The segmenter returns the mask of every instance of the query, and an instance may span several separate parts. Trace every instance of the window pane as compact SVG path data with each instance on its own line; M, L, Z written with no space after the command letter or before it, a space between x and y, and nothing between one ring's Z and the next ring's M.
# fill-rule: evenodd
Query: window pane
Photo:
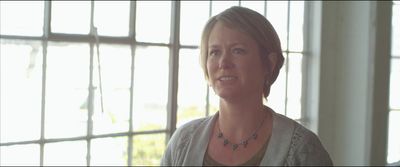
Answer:
M21 145L5 146L1 146L0 149L0 154L1 156L0 161L0 166L39 166L40 156L40 150L39 145L35 144L29 144L25 145Z
M171 9L171 2L165 1L137 1L136 26L136 40L143 42L154 42L169 43L170 33Z
M389 106L390 110L389 113L388 128L388 132L387 159L387 163L392 164L390 163L395 163L400 161L400 134L398 133L398 129L400 126L400 96L399 94L400 90L398 85L400 85L400 60L399 58L400 54L400 50L398 46L400 45L400 25L399 27L400 21L400 7L399 2L393 1L392 16L392 34L391 38L392 42L391 51L392 56L391 61L390 81L389 96Z
M288 2L286 1L268 1L267 4L267 18L273 26L279 37L281 42L282 49L285 50L287 49L287 35L288 35L287 31L287 27L288 7Z
M1 22L0 29L0 34L5 35L13 35L34 36L42 36L43 34L44 6L44 2L36 1L0 1L0 18Z
M200 65L199 60L199 49L180 49L179 66L179 79L178 83L179 85L178 96L178 100L177 127L193 119L200 118L205 116L206 98L206 88L207 84L205 81L203 71Z
M102 112L101 105L100 87L97 54L94 58L93 75L94 79L93 83L95 91L94 93L95 97L94 103L93 128L93 134L99 134L121 132L129 130L130 93L131 71L131 53L129 45L100 45L101 77L103 90L103 101L104 113Z
M127 161L128 163L127 157L128 157L127 153L128 147L128 141L127 137L115 137L113 138L104 138L96 139L92 140L91 147L91 160L90 164L94 166L128 166Z
M249 8L256 11L262 15L265 16L264 14L265 8L264 10L265 2L266 1L241 1L241 6Z
M132 165L135 166L159 166L160 164L161 158L165 150L166 145L165 138L166 138L165 134L153 134L149 135L141 135L133 136L133 150Z
M239 1L212 1L212 13L211 15L213 16L218 14L226 9L230 8L232 6L237 6L239 5Z
M82 166L88 164L86 163L87 147L87 142L85 141L69 141L65 142L61 142L45 144L44 147L44 166L56 166L54 165L60 166L58 165L67 166Z
M181 44L186 45L198 45L200 44L201 32L205 24L209 17L209 2L207 1L182 1L181 4L181 13L180 18L181 22L180 25L181 25L180 29L181 33L180 36L180 40Z
M81 34L88 34L90 30L90 14L91 6L90 1L52 1L51 12L51 31L58 33Z
M112 1L114 2L106 1L95 1L94 4L94 24L98 29L98 34L100 35L113 36L128 36L129 30L129 16L130 2L128 1Z
M165 47L138 47L135 54L134 77L134 87L133 94L134 92L133 103L133 127L136 131L160 129L164 129L166 126L166 122L168 90L168 78L169 74L168 70L169 56L169 49Z
M303 51L303 26L304 20L303 22L304 16L304 2L302 1L291 1L290 4L290 21L289 26L290 24L289 33L289 50L292 51Z
M285 114L286 88L286 73L287 57L285 53L283 53L285 60L283 65L281 69L277 79L273 84L270 89L270 93L267 99L267 105L273 109L276 113Z
M42 48L40 42L31 42L11 40L3 40L2 38L0 53L1 53L0 88L1 95L0 99L1 128L0 138L1 142L10 142L39 139L40 135L41 104L42 90Z
M47 64L46 91L45 134L46 138L53 138L66 137L81 136L86 134L87 125L86 124L87 120L88 104L87 100L88 96L89 74L89 61L90 57L89 44L68 43L61 43L51 42L48 47Z
M391 47L392 51L392 55L399 56L400 56L400 25L400 4L396 4L398 5L393 5L392 14L392 45Z
M392 163L400 161L400 132L399 134L398 129L400 126L400 112L398 111L390 111L389 114L389 121L388 140L388 152L387 161L388 163Z
M301 106L302 74L302 54L292 53L293 54L289 54L289 58L288 61L289 65L288 72L288 82L287 80L288 85L287 100L288 100L287 109L287 116L293 119L300 119L301 117Z
M400 86L399 88L400 82L400 59L398 59L392 58L391 63L390 82L390 93L389 91L390 97L390 109L400 109Z

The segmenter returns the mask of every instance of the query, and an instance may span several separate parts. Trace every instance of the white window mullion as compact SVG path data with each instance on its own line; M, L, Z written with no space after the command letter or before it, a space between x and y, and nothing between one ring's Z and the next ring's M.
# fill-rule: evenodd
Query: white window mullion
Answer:
M45 137L44 139L45 133L45 102L46 88L46 84L47 58L48 38L50 30L51 7L51 1L45 1L44 4L44 13L43 36L42 40L43 50L42 48L43 54L42 75L42 87L41 116L41 124L40 128L41 128L40 134L40 138L39 142L40 146L40 166L43 166L44 158L44 151Z
M133 105L134 85L134 71L136 47L135 33L136 17L136 1L131 1L130 4L129 28L129 36L131 40L132 41L130 45L132 58L131 59L131 78L130 89L130 93L129 122L129 133L133 133ZM133 136L129 134L128 138L128 149L127 147L128 155L127 161L128 166L132 166L132 162L133 140Z
M180 1L173 1L171 4L171 32L170 43L172 47L170 49L169 73L169 88L168 99L167 124L168 128L167 141L169 140L176 128L177 116L177 99L178 79L179 47L179 37L180 23L179 25L180 17Z
M94 107L94 92L93 79L94 73L93 75L94 67L94 47L98 47L92 42L90 44L90 56L89 75L89 89L88 94L89 92L88 99L88 109L87 128L86 140L87 142L87 147L86 162L87 166L90 166L91 156L90 152L91 150L91 138L93 134L93 122L92 118ZM92 1L91 4L91 11L90 16L91 14L90 21L90 35L93 35L94 26L93 22L94 12L94 1Z

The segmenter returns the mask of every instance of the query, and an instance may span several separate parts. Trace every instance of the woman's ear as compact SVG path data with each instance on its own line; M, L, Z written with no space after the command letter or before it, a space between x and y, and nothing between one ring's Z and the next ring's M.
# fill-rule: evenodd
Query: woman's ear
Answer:
M212 83L209 77L208 78L207 76L206 81L208 87L212 87Z
M207 81L207 85L208 87L212 87L212 85L210 81L208 79Z
M273 72L276 67L278 59L278 55L274 52L272 52L268 54L267 57L267 63L266 67L269 74L266 75L269 75L269 77L271 76Z

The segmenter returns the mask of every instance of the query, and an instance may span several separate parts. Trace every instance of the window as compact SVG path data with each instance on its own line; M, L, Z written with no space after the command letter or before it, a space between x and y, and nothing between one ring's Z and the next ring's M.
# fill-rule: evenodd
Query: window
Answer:
M388 137L388 151L387 162L392 163L400 161L400 135L397 128L400 127L400 96L398 92L400 92L399 86L400 84L400 48L397 46L400 46L400 2L396 1L393 1L392 14L392 30L391 63L389 101L389 121L388 128L389 126Z
M174 130L188 121L215 113L218 108L218 98L207 85L198 62L200 37L201 30L208 18L233 5L239 5L252 8L268 18L275 27L280 37L285 58L285 63L280 75L273 87L267 103L278 112L298 120L302 118L301 104L302 98L302 77L304 2L266 1L220 1L216 2L202 1L193 2L143 1L132 2L128 1L111 2L101 1L68 2L50 1L29 1L25 2L1 1L1 29L0 33L1 55L1 133L0 137L1 165L158 165L167 143ZM95 39L95 26L99 35L99 45Z

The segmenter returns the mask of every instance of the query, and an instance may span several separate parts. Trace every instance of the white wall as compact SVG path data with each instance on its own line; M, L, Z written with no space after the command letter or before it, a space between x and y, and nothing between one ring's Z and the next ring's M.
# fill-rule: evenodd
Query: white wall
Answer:
M306 27L306 34L311 42L306 45L306 51L309 57L306 61L308 66L306 111L308 111L307 116L310 121L309 127L317 133L333 159L335 165L364 165L377 164L384 165L386 161L386 145L387 97L387 93L380 94L381 90L388 90L389 67L388 62L390 49L385 41L389 41L388 27L390 28L390 13L386 11L391 9L390 2L341 2L309 2L307 8L310 18ZM377 129L372 127L385 127L384 131ZM382 14L382 9L387 12ZM381 118L375 118L378 114ZM382 80L377 81L378 77Z

